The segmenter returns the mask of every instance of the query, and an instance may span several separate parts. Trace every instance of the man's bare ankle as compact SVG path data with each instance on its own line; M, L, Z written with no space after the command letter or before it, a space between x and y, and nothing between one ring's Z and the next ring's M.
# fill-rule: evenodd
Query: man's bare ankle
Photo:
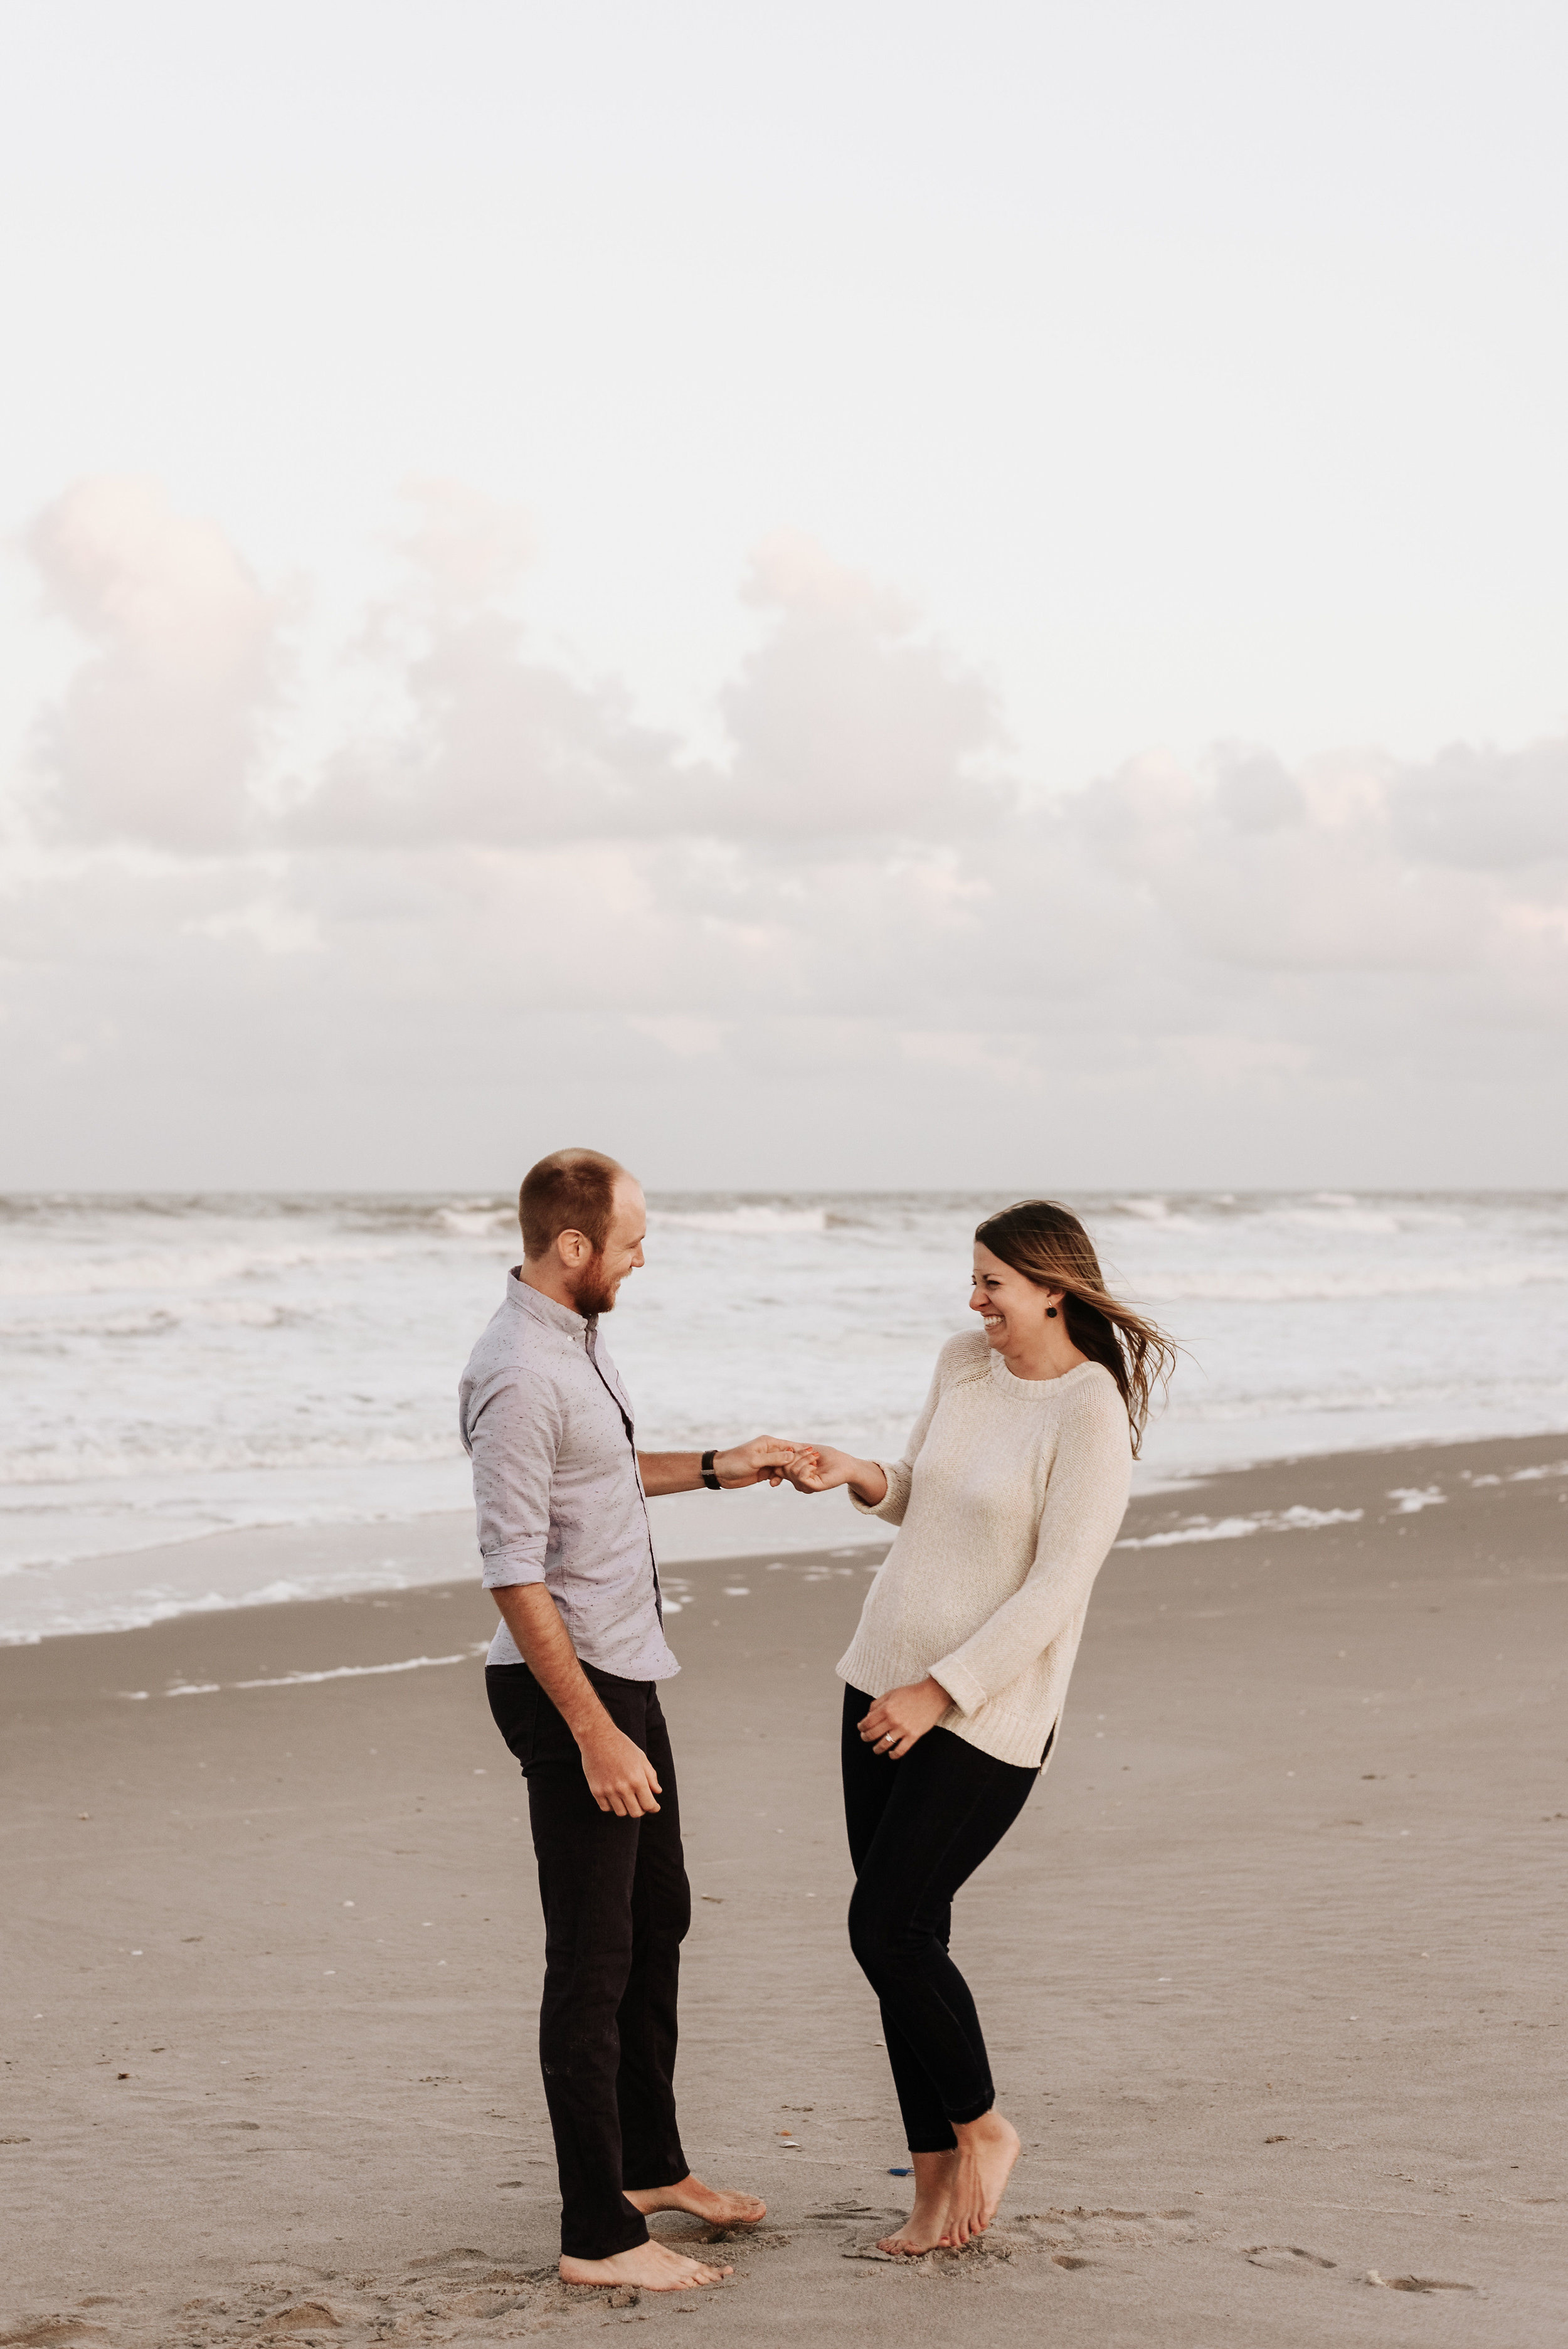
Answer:
M562 2281L568 2284L611 2288L625 2285L642 2290L674 2291L717 2283L733 2271L728 2266L702 2261L652 2240L598 2260L562 2253L558 2267Z

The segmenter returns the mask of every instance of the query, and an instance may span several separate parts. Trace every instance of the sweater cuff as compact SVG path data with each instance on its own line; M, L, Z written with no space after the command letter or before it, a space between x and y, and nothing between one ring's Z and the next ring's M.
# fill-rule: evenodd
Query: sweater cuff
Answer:
M876 1462L872 1464L882 1467L886 1482L886 1489L882 1500L874 1504L864 1502L855 1492L852 1486L847 1487L851 1505L857 1513L869 1516L880 1516L892 1498L894 1492L894 1479L884 1463Z
M929 1667L929 1676L936 1680L946 1691L961 1713L966 1715L975 1713L985 1701L987 1692L980 1682L956 1655L944 1660Z

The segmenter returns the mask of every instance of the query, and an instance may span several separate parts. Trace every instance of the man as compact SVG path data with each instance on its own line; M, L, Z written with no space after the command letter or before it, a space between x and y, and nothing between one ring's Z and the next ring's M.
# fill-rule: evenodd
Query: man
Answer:
M691 2173L679 2140L673 2089L679 1949L691 1918L673 1764L656 1685L679 1669L665 1642L645 1496L778 1481L799 1447L769 1438L704 1454L637 1453L631 1404L598 1332L625 1276L645 1263L645 1204L634 1178L603 1154L573 1148L542 1159L524 1178L519 1205L525 1257L469 1361L459 1388L461 1437L472 1458L482 1573L503 1619L488 1653L487 1683L493 1717L524 1773L547 1932L540 2047L562 2199L561 2278L571 2283L676 2291L717 2282L731 2271L707 2266L649 2238L645 2213L676 2209L717 2224L755 2224L766 2209L757 2198L710 2189Z

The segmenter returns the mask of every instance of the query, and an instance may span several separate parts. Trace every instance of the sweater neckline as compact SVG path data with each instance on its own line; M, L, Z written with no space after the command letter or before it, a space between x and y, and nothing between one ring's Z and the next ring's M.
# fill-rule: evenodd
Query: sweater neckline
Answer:
M1102 1365L1088 1360L1054 1379L1037 1381L1021 1379L1009 1371L1001 1354L991 1354L988 1365L990 1376L1003 1392L1018 1400L1042 1401L1072 1387L1075 1382L1098 1371L1105 1375Z

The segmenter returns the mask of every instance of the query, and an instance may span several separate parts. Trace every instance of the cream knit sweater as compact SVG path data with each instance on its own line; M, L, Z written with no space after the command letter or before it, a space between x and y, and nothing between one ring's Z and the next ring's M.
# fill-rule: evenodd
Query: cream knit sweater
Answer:
M900 1462L882 1463L889 1491L873 1509L856 1498L855 1506L901 1528L867 1595L856 1637L837 1669L847 1682L876 1698L933 1674L954 1700L939 1725L1001 1761L1036 1768L1062 1708L1094 1580L1119 1527L1130 1486L1130 1444L1127 1413L1114 1381L1101 1365L1087 1362L1054 1381L1020 1381L976 1330L944 1344L926 1402Z

